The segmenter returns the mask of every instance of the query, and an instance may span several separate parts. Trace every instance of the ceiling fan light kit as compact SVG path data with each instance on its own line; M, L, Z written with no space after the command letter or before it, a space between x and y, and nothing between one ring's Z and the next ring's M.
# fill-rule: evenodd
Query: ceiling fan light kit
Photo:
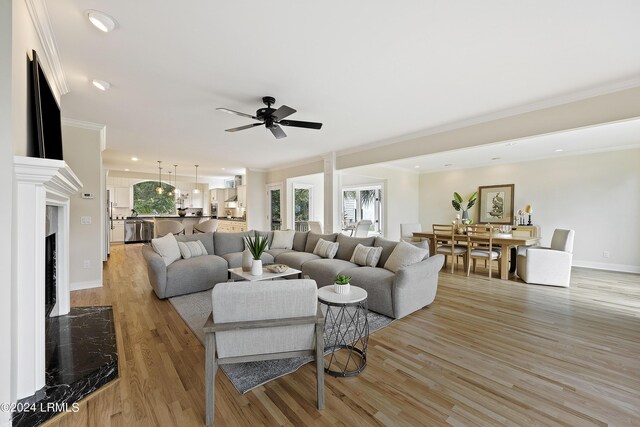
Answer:
M235 132L263 125L272 132L276 139L281 139L287 136L281 126L297 127L311 129L320 129L323 123L289 120L283 120L287 117L295 113L296 109L283 105L277 109L271 107L276 101L274 97L266 96L261 99L267 107L258 109L255 115L256 116L225 108L217 108L217 110L227 113L249 118L260 121L255 123L225 130L228 132Z

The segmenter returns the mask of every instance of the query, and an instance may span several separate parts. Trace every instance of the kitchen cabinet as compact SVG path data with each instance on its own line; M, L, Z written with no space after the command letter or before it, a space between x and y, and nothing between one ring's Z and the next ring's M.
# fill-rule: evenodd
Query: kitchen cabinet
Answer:
M124 208L128 208L130 205L130 187L123 187L107 186L107 190L109 190L110 199L113 207Z
M124 242L124 220L113 220L113 228L111 229L110 238L110 242L114 243L123 242Z
M247 225L246 221L229 220L219 219L218 222L218 227L217 232L242 232L247 231Z
M202 209L203 207L203 193L201 190L199 193L195 193L191 192L190 195L190 200L189 207L191 208Z
M242 186L237 187L237 199L238 207L241 208L246 208L246 186L244 185L240 185Z

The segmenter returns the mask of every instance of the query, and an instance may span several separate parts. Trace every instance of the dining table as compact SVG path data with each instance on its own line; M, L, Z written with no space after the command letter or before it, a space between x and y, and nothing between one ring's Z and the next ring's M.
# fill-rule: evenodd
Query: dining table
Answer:
M510 276L515 275L515 248L520 245L527 246L535 246L540 244L540 237L520 236L514 236L513 234L501 233L499 234L494 234L492 240L492 244L501 247L502 255L499 259L500 265L500 278L503 280L508 280ZM414 238L423 238L428 239L429 243L430 253L435 253L434 233L431 231L413 232ZM476 236L470 237L465 234L454 234L454 240L461 242L465 242L469 239L475 242L480 242L487 241L488 243L489 238L484 236ZM513 249L511 256L513 259L511 270L508 265L509 259L508 253Z

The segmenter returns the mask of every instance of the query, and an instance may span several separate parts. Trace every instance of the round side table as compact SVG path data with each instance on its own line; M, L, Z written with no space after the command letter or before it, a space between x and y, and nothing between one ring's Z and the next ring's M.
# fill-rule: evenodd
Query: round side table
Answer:
M332 284L318 289L318 298L320 303L326 305L324 338L325 342L325 350L332 350L327 364L325 359L325 372L330 375L338 377L346 377L356 375L363 371L366 366L366 356L369 332L367 298L367 293L364 289L351 285L349 294L337 294ZM346 358L346 362L339 360L338 353L342 350L347 350L342 359ZM351 369L350 365L357 365Z

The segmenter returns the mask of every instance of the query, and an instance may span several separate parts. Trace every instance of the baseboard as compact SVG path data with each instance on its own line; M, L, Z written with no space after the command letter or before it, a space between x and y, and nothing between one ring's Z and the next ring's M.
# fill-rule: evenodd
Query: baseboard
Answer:
M601 270L640 274L640 266L618 264L602 263L597 262L581 261L574 260L572 266L575 267L580 267Z
M102 282L100 281L86 281L82 282L76 282L70 283L70 290L73 291L82 290L86 289L102 287Z

